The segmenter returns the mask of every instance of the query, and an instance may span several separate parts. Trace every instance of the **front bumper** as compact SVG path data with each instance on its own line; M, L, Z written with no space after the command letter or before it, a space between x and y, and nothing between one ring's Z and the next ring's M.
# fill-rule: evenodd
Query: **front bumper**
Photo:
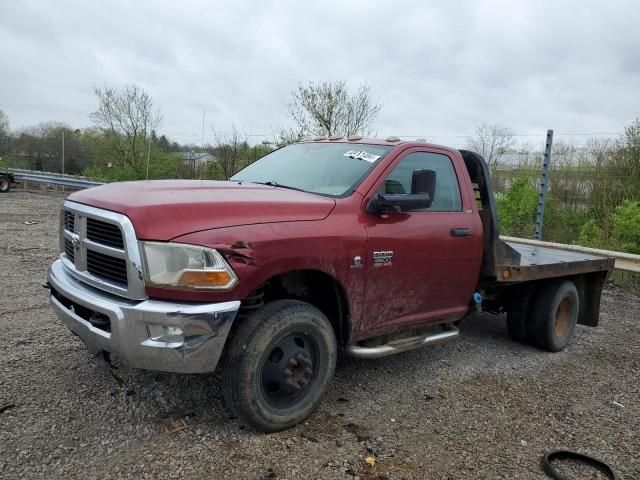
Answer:
M91 352L107 351L116 355L134 368L184 373L201 373L215 370L231 327L240 306L240 301L217 303L178 303L154 300L133 301L107 293L82 283L66 272L62 262L58 259L49 268L48 281L51 288L50 301L56 313L63 323L83 340ZM183 330L183 341L164 342L151 340L148 329L149 325L177 327Z

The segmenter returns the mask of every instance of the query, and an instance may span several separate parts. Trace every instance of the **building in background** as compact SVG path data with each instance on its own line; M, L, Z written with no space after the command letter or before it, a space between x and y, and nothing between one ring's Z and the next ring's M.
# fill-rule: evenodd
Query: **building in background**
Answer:
M206 152L197 152L193 151L188 151L176 152L182 159L185 164L190 166L195 169L199 167L204 166L212 162L217 162L218 158L214 155L210 153Z

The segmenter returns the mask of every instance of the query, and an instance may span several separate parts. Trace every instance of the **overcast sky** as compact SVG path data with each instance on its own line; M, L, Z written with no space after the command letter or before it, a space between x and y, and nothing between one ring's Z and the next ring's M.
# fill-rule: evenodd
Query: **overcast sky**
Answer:
M180 141L200 144L202 113L206 108L205 141L211 140L211 127L223 132L234 124L258 141L287 123L287 104L291 91L302 81L344 80L354 87L366 81L383 107L375 125L379 135L422 136L436 142L455 145L479 123L499 123L521 134L542 134L550 127L561 133L621 132L640 112L640 1L523 1L413 2L329 1L320 2L112 1L4 1L0 2L0 107L9 117L12 130L54 119L82 128L91 125L89 114L97 108L94 86L136 83L149 92L164 115L161 131ZM521 137L538 144L543 138ZM583 136L566 137L583 143Z

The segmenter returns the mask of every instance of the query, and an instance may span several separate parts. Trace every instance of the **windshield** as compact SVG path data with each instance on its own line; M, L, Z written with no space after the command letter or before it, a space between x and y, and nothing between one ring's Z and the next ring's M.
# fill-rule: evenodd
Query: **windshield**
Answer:
M275 151L263 157L231 177L232 181L254 182L298 189L313 193L335 196L342 196L353 190L378 161L387 154L391 147L356 144L305 143L290 145Z

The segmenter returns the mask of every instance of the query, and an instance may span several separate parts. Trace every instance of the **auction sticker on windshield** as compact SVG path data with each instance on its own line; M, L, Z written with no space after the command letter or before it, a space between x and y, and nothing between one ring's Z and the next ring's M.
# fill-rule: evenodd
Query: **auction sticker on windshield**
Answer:
M351 150L344 154L345 157L360 159L372 163L379 159L382 156L378 155L371 154L365 151Z

